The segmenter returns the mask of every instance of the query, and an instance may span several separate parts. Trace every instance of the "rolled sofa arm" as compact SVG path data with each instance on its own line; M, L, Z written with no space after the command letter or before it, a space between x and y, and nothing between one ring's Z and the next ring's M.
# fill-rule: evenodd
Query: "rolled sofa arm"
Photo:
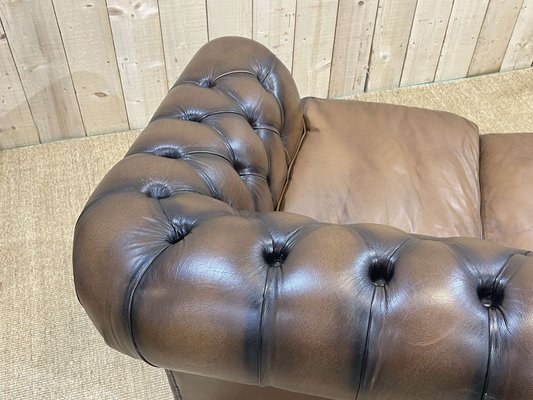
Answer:
M303 132L298 95L289 73L265 47L243 38L223 38L210 42L197 54L125 158L109 172L93 194L78 221L75 232L73 260L76 289L82 305L108 344L121 352L163 368L243 383L265 385L335 399L526 399L533 391L533 259L528 252L497 246L486 241L462 238L440 239L411 235L390 227L375 225L329 225L295 214L274 212Z

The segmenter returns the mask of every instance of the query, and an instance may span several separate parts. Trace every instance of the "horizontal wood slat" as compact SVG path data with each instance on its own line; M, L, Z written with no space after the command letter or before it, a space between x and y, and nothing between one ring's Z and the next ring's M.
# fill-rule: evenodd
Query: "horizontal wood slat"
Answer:
M33 121L29 107L9 46L6 35L1 22L0 23L0 149L4 149L35 144L39 143L38 133Z
M0 0L0 15L21 80L30 108L42 142L84 136L85 132L78 104L54 10L51 0L42 0L38 1L26 0L11 1Z
M0 150L43 142L145 127L159 104L197 50L207 42L221 36L236 35L255 39L270 48L292 73L302 96L341 97L363 92L466 77L533 66L533 0L198 0L0 0Z
M114 48L105 0L82 1L78 0L53 0L56 14L76 93L87 134L96 134L106 132L123 131L129 128L121 82L116 62Z

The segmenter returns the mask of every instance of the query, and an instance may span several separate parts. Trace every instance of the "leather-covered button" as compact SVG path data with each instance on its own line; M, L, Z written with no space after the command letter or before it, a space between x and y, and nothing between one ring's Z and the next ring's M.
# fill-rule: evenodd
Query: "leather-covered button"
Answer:
M269 266L274 268L281 267L287 256L287 252L282 249L265 250L264 255L264 258L266 262Z
M504 290L502 285L499 282L490 281L484 282L479 285L477 291L478 296L482 305L487 308L495 308L499 307L502 303L504 298Z
M153 183L148 185L141 191L144 193L149 197L156 199L161 199L169 197L171 194L171 189L166 186L162 184L158 183Z
M161 157L173 159L177 159L181 158L182 155L179 149L167 147L163 147L161 148L155 149L153 152L154 154Z
M369 269L369 275L370 279L374 285L382 287L387 285L390 281L392 279L394 267L390 259L386 259L376 258L372 260Z
M170 244L175 244L182 240L183 238L183 236L179 235L177 232L177 231L172 230L167 237L167 242Z

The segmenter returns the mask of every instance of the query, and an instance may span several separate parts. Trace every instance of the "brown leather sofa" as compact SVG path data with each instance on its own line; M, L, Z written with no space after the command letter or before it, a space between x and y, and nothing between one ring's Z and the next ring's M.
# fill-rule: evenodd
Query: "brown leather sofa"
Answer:
M479 136L475 124L449 113L382 104L310 98L301 100L289 72L264 46L243 38L221 38L204 45L183 73L127 155L106 176L90 198L76 225L73 254L75 283L80 302L109 346L167 371L176 400L267 399L485 399L533 399L533 256L527 249L533 249L533 135L521 134Z

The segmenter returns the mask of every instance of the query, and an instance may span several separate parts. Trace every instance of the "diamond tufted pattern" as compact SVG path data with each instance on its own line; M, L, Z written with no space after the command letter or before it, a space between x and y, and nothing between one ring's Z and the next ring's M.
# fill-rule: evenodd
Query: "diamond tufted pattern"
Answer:
M265 47L244 38L224 38L211 41L196 55L124 159L111 170L92 195L77 224L74 242L74 276L79 300L108 344L124 353L163 368L245 384L269 386L326 398L347 399L526 399L533 391L533 257L527 252L501 247L482 240L462 238L441 239L409 234L391 227L370 224L342 225L325 224L297 214L275 212L303 133L300 99L289 73Z

